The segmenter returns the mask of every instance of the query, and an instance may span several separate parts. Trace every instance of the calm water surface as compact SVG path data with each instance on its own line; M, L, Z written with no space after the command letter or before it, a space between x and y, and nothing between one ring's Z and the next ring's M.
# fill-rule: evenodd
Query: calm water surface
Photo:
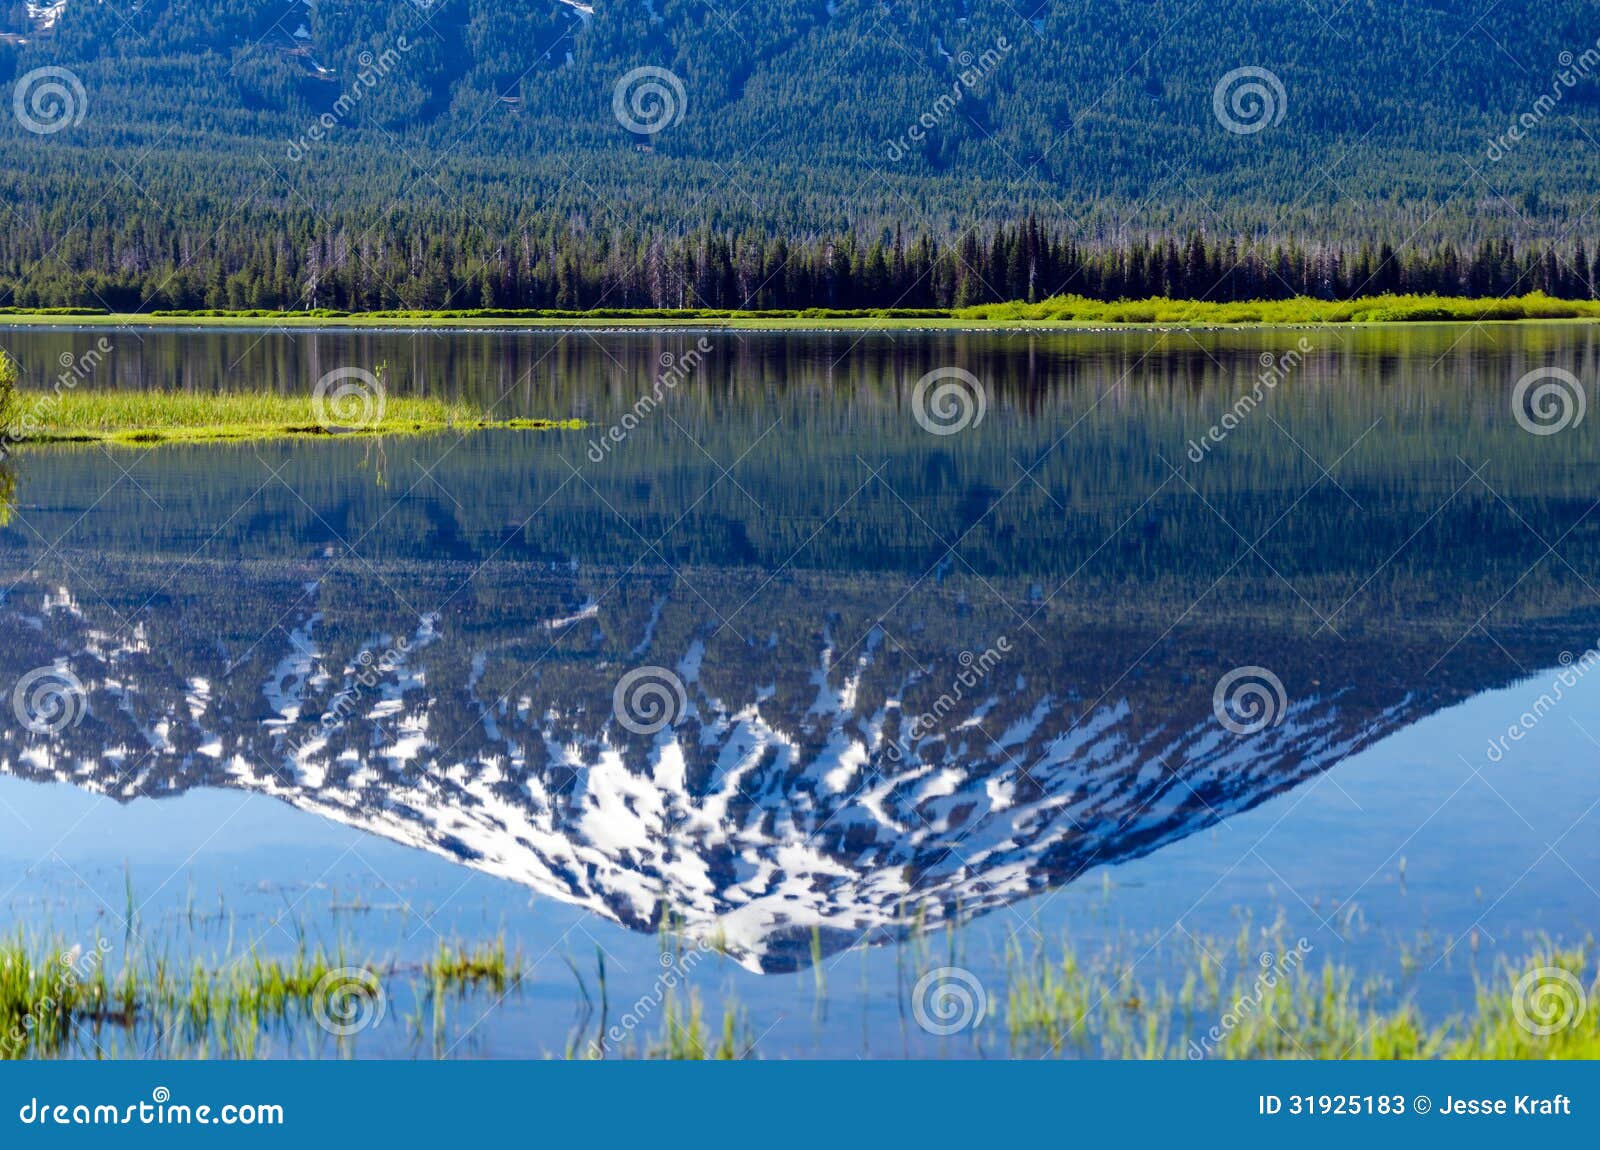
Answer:
M97 387L306 392L331 369L384 364L395 392L469 397L505 416L582 416L587 431L139 450L22 450L10 460L15 499L0 547L0 924L88 940L137 930L172 953L217 960L248 946L289 954L301 939L412 963L448 942L506 937L532 976L505 1001L468 994L425 1040L400 1001L358 1049L383 1055L534 1056L564 1051L604 965L611 1023L659 986L662 922L725 948L688 975L709 1008L739 1002L759 1055L1004 1054L1006 965L1065 946L1110 956L1144 989L1176 976L1203 946L1234 967L1275 930L1441 1017L1470 1005L1475 981L1547 937L1581 941L1600 919L1600 673L1587 674L1600 632L1600 417L1536 436L1515 417L1514 385L1537 367L1575 372L1594 408L1600 341L1588 326L1209 334L847 335L0 330L38 390L104 336ZM969 970L989 999L986 1026L942 1039L914 1022L913 982L940 964ZM81 683L70 726L41 734L17 685L42 669ZM979 381L981 403L942 408L939 385L967 387L948 367Z

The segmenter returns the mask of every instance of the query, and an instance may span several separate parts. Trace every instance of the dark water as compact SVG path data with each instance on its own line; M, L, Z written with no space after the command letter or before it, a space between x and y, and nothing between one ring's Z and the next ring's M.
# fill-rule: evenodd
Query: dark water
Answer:
M1536 368L1571 371L1591 408L1600 346L1591 327L1552 325L1391 331L1077 335L768 335L607 333L0 332L38 389L104 336L97 387L308 391L329 370L385 364L394 391L472 398L504 416L582 416L587 431L148 450L22 450L10 460L15 502L0 538L0 920L84 938L125 935L130 902L144 933L202 958L311 940L415 959L449 941L506 937L533 972L516 995L460 1002L444 1043L421 1044L397 1018L362 1038L367 1052L532 1055L562 1052L603 961L614 1012L654 992L663 920L726 950L691 973L711 1014L728 998L743 1006L757 1054L1003 1053L1007 956L1073 947L1111 953L1144 983L1177 976L1199 948L1271 927L1442 1015L1469 1006L1475 978L1548 937L1582 940L1600 912L1600 673L1600 419L1569 402L1560 432L1516 400L1516 383ZM917 1025L909 984L940 964L968 970L989 1001L986 1027L944 1039ZM951 382L975 402L943 408L937 387Z

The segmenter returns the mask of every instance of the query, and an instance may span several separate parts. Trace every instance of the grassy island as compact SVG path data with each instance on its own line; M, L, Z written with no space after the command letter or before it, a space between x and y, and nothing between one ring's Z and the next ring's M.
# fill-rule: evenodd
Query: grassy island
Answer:
M343 425L319 413L311 397L268 395L221 395L199 396L177 393L118 393L86 392L66 394L43 418L23 430L19 440L26 444L94 443L134 445L346 436L386 437L490 429L549 429L582 425L573 421L537 420L494 420L470 405L434 399L390 398L380 414Z
M336 399L263 393L195 395L191 393L63 390L32 393L18 389L16 367L0 352L0 427L7 447L75 443L139 445L346 436L387 437L491 429L539 430L582 426L581 421L495 419L475 405L441 399L367 395L362 402L345 406Z

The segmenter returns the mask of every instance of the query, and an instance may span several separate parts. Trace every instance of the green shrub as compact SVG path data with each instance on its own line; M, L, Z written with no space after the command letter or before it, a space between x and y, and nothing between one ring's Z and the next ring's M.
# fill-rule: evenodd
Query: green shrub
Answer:
M4 351L0 351L0 434L12 425L19 412L21 402L17 387L19 373L16 364Z

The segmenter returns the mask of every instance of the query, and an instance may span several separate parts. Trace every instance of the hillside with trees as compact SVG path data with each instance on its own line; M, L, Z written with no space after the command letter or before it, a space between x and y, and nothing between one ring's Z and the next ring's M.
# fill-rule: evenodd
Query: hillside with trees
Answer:
M1045 1L1028 10L997 0L773 0L734 11L692 0L330 0L287 6L255 0L158 0L133 7L68 0L63 8L14 3L0 12L0 81L9 90L0 143L0 305L189 308L946 306L1071 292L1108 299L1161 294L1227 299L1403 290L1492 295L1533 290L1593 296L1595 151L1600 148L1600 1L1510 0L1484 10L1417 0Z

